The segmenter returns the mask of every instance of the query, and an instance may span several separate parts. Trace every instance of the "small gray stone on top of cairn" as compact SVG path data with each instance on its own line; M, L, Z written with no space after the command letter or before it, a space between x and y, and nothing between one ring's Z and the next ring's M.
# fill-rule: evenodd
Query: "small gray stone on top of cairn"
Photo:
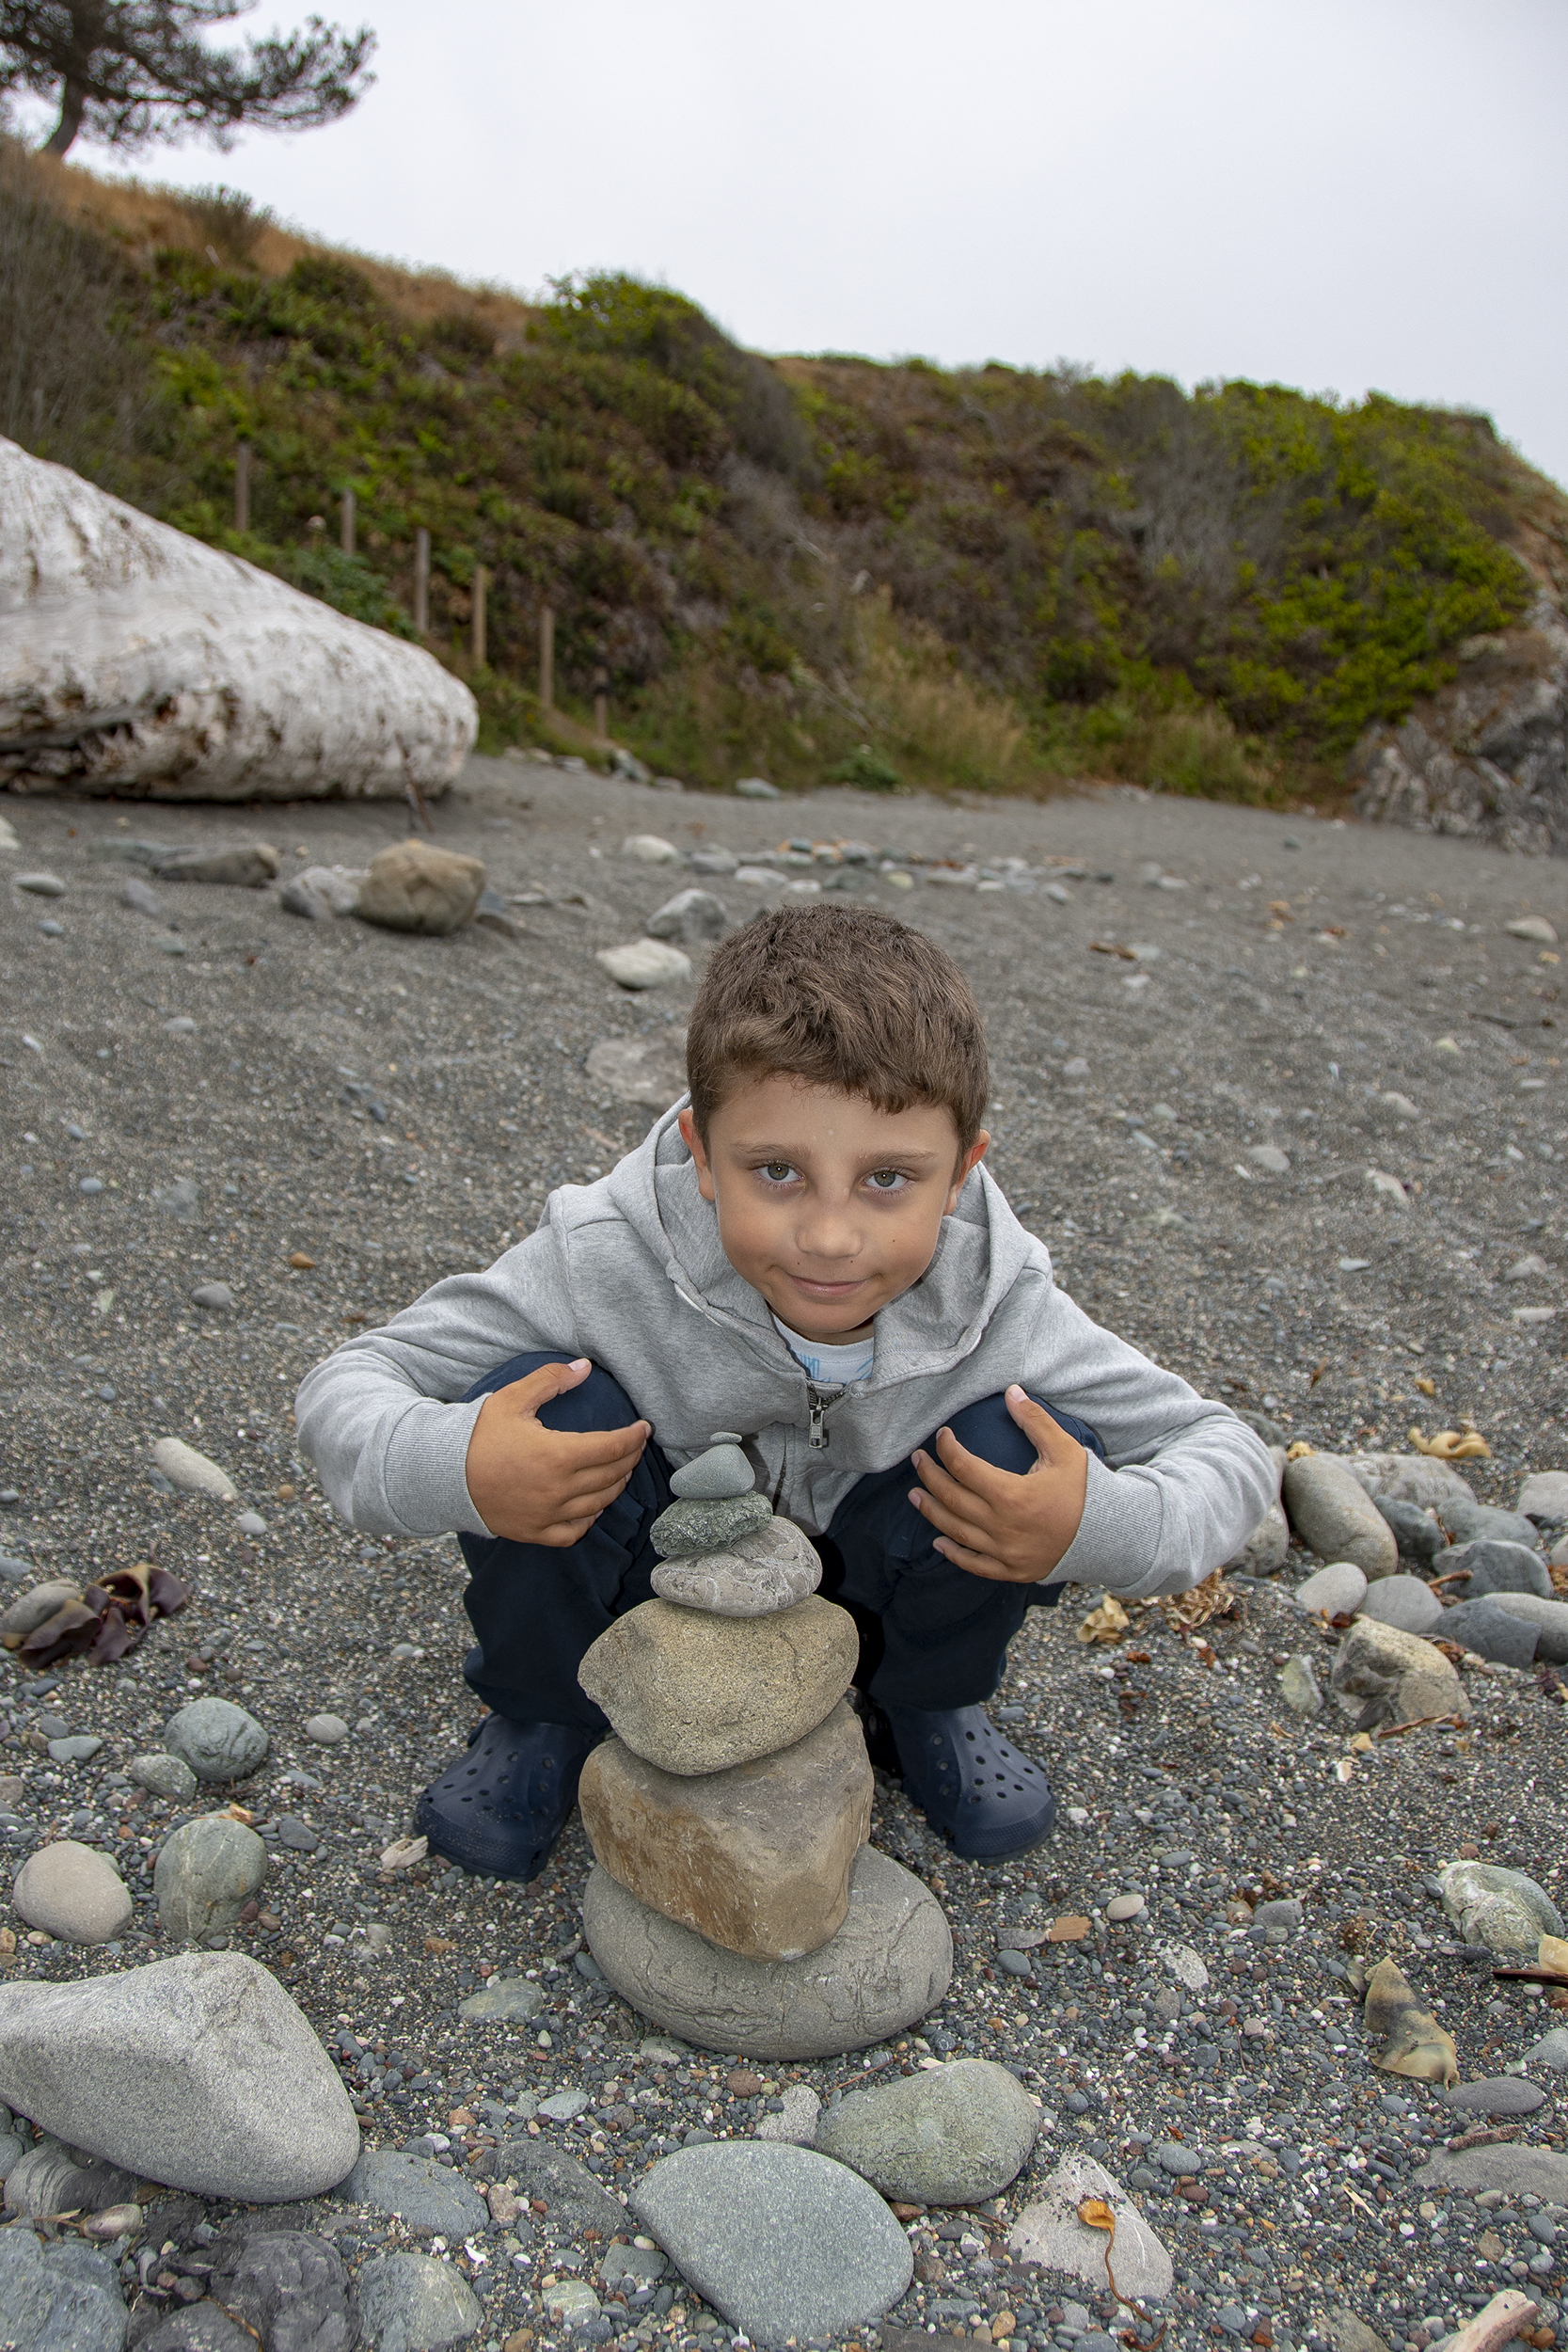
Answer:
M717 1550L731 1545L737 1537L768 1526L773 1516L767 1497L752 1490L724 1498L677 1500L654 1520L649 1535L654 1550L662 1558Z
M650 1578L655 1593L670 1602L719 1615L745 1618L768 1614L791 1607L816 1590L822 1575L822 1560L808 1538L791 1522L775 1517L765 1526L738 1537L721 1551L678 1555L660 1563Z
M754 1486L754 1474L738 1441L722 1432L708 1447L673 1473L671 1482L672 1493L681 1500L720 1500L750 1494Z

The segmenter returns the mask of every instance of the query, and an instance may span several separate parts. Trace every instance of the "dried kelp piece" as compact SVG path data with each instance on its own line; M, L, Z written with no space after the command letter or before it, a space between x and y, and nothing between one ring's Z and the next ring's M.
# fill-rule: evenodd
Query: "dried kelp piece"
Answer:
M1160 1600L1157 1605L1169 1620L1180 1628L1194 1629L1218 1616L1229 1614L1236 1609L1239 1597L1235 1588L1226 1582L1222 1571L1216 1569L1198 1584L1179 1595Z
M1131 1621L1125 1609L1114 1596L1107 1596L1101 1603L1086 1614L1077 1629L1077 1640L1082 1644L1110 1645L1119 1643L1130 1628Z
M1450 2035L1419 2006L1403 1975L1391 1960L1379 1961L1368 1985L1363 2023L1369 2041L1383 2045L1372 2056L1372 2064L1381 2070L1408 2078L1453 2086L1459 2081L1457 2052Z
M16 1653L24 1663L38 1670L48 1667L63 1657L86 1653L90 1663L106 1664L125 1656L157 1617L173 1614L192 1598L191 1589L177 1577L151 1563L139 1562L127 1568L109 1571L58 1609L23 1641Z

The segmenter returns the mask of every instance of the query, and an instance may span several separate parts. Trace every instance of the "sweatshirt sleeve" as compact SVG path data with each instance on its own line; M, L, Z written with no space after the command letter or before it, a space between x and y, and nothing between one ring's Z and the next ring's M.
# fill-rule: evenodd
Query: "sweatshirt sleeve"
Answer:
M1085 1510L1076 1538L1045 1584L1067 1582L1101 1586L1123 1599L1163 1597L1190 1588L1234 1555L1277 1496L1276 1469L1264 1442L1224 1404L1202 1398L1190 1385L1099 1326L1052 1282L1043 1306L1023 1386L1091 1424L1106 1446L1106 1462L1089 1457Z
M548 1221L483 1272L457 1276L436 1284L388 1324L346 1342L307 1375L296 1395L297 1444L318 1470L332 1505L356 1527L368 1533L400 1535L487 1532L468 1495L465 1475L466 1454L482 1402L460 1402L478 1380L521 1352L542 1350L582 1353L575 1332L562 1233Z

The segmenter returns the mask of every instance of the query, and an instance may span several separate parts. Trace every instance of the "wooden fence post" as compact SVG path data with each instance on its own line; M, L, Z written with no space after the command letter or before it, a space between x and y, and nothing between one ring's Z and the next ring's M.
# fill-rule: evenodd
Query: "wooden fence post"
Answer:
M242 441L237 445L234 479L234 527L237 532L248 532L250 518L251 444Z
M608 695L600 691L594 697L594 734L596 740L602 743L608 741Z
M546 605L541 609L539 624L539 697L542 707L547 711L553 708L555 614L552 608Z
M341 505L341 548L344 556L353 557L356 553L356 494L351 486L342 491Z
M414 627L420 637L428 633L429 580L430 566L430 532L426 527L420 526L416 529L414 583Z
M487 574L484 566L476 564L472 594L472 656L476 668L484 668L486 660L486 606Z

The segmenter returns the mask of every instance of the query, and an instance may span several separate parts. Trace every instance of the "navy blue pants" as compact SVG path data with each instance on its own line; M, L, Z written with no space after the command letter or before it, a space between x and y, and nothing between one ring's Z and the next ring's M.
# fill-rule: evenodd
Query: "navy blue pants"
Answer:
M1000 1682L1006 1647L1030 1604L1053 1605L1060 1591L991 1581L960 1570L934 1549L932 1527L907 1499L917 1479L911 1460L858 1480L816 1544L825 1563L820 1592L854 1615L862 1641L857 1682L880 1707L942 1709L984 1702ZM647 1531L672 1499L669 1463L651 1440L625 1489L574 1546L556 1548L465 1534L459 1538L471 1575L465 1603L478 1641L464 1666L468 1683L486 1705L504 1717L608 1728L605 1717L578 1685L578 1667L586 1650L613 1619L653 1597L650 1576L657 1562ZM1037 1452L996 1394L955 1413L947 1424L964 1448L999 1468L1023 1474L1035 1465ZM540 1408L546 1427L578 1433L625 1427L641 1416L615 1380L596 1366L582 1383ZM476 1385L469 1397L485 1395L568 1356L548 1352L521 1354ZM1060 1426L1103 1459L1101 1441L1086 1424L1046 1405Z

